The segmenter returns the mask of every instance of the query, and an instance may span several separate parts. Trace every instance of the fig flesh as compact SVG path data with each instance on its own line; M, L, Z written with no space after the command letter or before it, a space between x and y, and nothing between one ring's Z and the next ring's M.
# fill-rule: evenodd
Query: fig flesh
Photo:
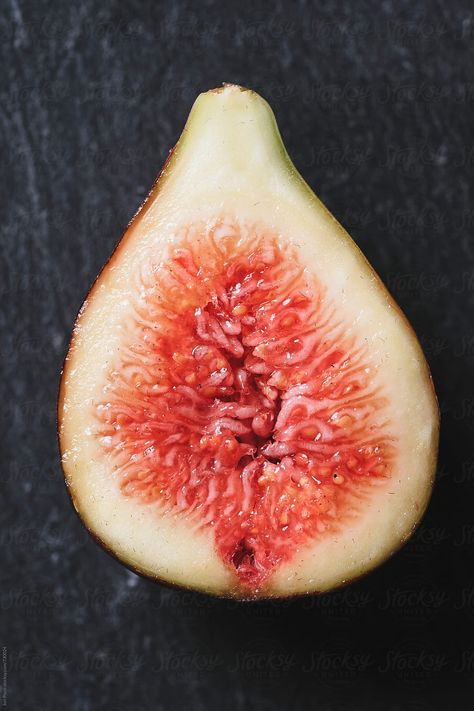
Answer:
M182 135L160 177L89 294L77 320L62 379L59 406L60 440L65 476L76 510L94 536L126 565L151 578L211 593L245 598L274 597L325 591L356 578L384 560L408 538L424 512L431 490L437 453L438 409L428 368L413 330L354 243L306 185L285 152L271 109L256 93L233 85L198 96Z

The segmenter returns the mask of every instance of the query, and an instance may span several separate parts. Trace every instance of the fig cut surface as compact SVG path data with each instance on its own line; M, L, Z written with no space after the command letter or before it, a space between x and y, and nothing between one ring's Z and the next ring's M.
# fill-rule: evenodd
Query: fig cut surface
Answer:
M439 413L428 366L411 327L355 244L304 182L287 156L271 108L258 94L230 84L198 96L181 137L152 190L89 293L76 322L61 382L58 413L62 463L73 504L91 534L128 567L150 578L212 594L249 599L324 592L363 575L396 551L415 529L429 501L436 463Z

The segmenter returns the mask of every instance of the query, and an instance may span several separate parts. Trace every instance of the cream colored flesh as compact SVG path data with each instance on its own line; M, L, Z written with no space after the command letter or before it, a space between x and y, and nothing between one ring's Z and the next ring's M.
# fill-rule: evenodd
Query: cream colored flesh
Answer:
M426 362L410 326L352 240L309 189L288 159L270 108L257 94L230 85L198 97L179 143L148 200L130 226L113 257L96 282L77 320L62 381L59 408L60 436L64 471L76 508L90 531L124 562L146 575L216 594L238 594L235 578L215 553L212 530L195 530L187 520L159 510L155 505L145 506L119 493L115 474L99 445L95 433L94 406L102 400L106 372L113 366L129 319L136 275L142 266L165 257L168 246L185 225L227 217L243 224L259 224L295 243L303 261L326 287L340 314L360 342L367 342L374 374L389 401L390 430L398 443L393 478L374 489L352 524L336 535L315 540L313 545L297 551L292 560L275 571L261 594L278 596L327 590L365 573L396 550L410 534L426 507L433 481L438 437L438 409Z

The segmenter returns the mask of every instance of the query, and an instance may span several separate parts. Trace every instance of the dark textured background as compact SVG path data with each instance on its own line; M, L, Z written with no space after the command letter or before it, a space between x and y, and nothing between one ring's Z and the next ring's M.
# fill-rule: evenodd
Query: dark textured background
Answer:
M2 437L1 613L8 682L7 703L12 709L128 710L198 709L360 711L471 710L474 679L474 377L474 278L473 209L470 198L474 158L473 7L471 2L357 1L248 3L206 2L4 0L0 7L0 162ZM422 339L438 391L443 417L438 480L428 514L413 540L385 566L346 590L319 598L277 604L237 605L158 587L128 572L90 541L71 509L61 475L55 436L55 402L61 365L75 316L91 283L145 194L180 132L195 95L224 81L241 83L259 91L272 103L288 148L302 174L351 233L399 301Z

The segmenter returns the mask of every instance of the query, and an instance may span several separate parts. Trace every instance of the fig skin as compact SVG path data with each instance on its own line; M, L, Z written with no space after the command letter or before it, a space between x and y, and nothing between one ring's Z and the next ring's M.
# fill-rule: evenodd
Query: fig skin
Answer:
M127 557L119 554L94 531L87 522L87 516L81 510L81 504L72 487L65 472L67 489L74 508L85 528L93 538L103 549L133 572L147 579L175 588L208 594L225 599L253 600L282 599L319 594L344 587L361 578L390 557L402 547L415 531L422 519L431 495L434 475L427 482L424 500L420 504L418 517L410 530L398 540L394 541L391 550L387 552L377 561L373 562L358 574L324 590L310 589L300 592L290 592L286 595L279 593L274 595L269 591L260 592L256 595L243 596L240 588L230 588L224 591L207 590L205 586L199 588L175 582L150 573L142 569ZM140 222L144 220L158 195L172 175L175 168L175 149L180 147L182 137L175 148L171 150L164 165L147 196L128 225L115 249L95 280L78 314L73 331L70 349L72 351L81 328L81 320L84 313L95 300L102 281L102 276L119 261L130 237L132 228L136 229ZM330 216L342 239L350 241L350 247L367 266L379 291L384 294L387 305L404 323L405 329L421 353L421 347L413 330L405 316L391 296L382 281L342 227ZM72 364L69 353L65 360L60 384L58 402L58 434L61 457L66 453L67 448L60 431L66 403L66 384ZM437 456L439 429L439 411L431 375L425 362L424 378L426 387L431 388L433 400L432 418L437 423L432 435L431 458L430 470L434 473ZM208 93L219 94L229 89L236 90L254 95L255 93L243 88L225 85ZM319 207L329 215L327 209L319 202ZM187 123L183 136L189 131Z

